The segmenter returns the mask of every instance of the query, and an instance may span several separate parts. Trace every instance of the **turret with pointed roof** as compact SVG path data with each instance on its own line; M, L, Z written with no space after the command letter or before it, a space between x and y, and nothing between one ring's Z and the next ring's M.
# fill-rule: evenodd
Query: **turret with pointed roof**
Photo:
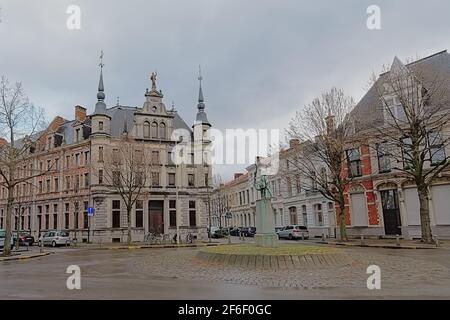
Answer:
M198 106L197 104L198 111L196 117L196 122L210 126L210 124L207 118L207 115L205 111L205 106L203 93L202 86L202 79L203 81L200 65L199 68L199 78L198 76L199 84L199 89Z

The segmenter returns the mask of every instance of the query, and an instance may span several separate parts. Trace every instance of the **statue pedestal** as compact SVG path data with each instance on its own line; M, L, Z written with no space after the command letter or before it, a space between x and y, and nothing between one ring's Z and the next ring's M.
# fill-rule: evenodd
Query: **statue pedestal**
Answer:
M255 242L257 246L262 247L276 247L278 244L278 236L275 232L275 228L274 217L273 211L270 199L262 199L256 201L256 229Z

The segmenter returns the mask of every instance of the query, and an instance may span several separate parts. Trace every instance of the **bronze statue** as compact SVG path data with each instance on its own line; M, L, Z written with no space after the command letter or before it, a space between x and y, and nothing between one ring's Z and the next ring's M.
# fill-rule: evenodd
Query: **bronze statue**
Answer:
M260 157L257 157L255 167L256 165L254 179L254 183L255 189L261 193L261 199L269 199L272 197L272 193L269 186L269 182L266 175L259 174L260 161ZM259 179L256 178L259 176Z

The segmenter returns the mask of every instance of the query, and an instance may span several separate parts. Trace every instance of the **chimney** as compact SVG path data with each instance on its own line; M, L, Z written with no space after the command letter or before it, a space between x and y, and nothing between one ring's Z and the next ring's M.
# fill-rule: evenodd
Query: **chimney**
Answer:
M242 173L235 173L234 175L234 179L236 179L242 176L244 174Z
M82 122L84 122L86 118L86 108L83 107L78 105L76 106L75 107L75 120Z
M290 148L295 148L300 146L300 140L296 138L294 138L290 140L289 143Z

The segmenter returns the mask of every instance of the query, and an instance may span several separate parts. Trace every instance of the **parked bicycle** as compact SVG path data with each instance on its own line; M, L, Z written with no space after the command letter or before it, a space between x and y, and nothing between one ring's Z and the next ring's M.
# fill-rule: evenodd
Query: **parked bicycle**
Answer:
M193 237L191 233L188 233L186 237L186 243L188 244L192 244L193 242Z

